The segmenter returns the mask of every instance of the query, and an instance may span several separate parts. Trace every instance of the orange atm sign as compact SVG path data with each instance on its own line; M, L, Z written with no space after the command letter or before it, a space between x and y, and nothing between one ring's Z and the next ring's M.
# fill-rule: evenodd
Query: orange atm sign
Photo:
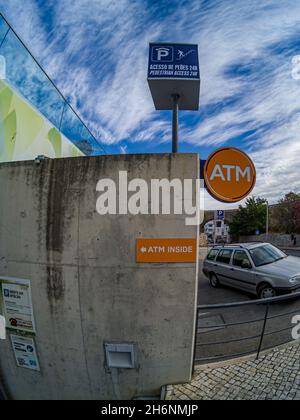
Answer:
M234 203L240 201L249 195L255 185L256 179L256 170L254 164L248 155L236 148L221 148L212 153L207 160L204 169L204 178L208 192L215 198L220 201L228 203Z
M197 247L197 241L193 238L141 238L137 240L136 261L139 263L196 263Z

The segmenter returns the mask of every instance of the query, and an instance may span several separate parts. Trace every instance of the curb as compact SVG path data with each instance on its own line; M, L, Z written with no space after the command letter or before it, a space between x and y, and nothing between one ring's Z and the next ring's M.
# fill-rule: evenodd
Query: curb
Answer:
M256 354L251 354L251 355L219 362L209 364L201 365L196 366L194 372L194 376L198 375L201 372L208 370L213 370L228 367L245 363L256 360ZM300 340L295 340L263 351L261 352L259 360L263 360L265 356L275 351L278 351L300 345ZM193 381L190 381L185 383L171 384L166 385L162 387L161 391L161 399L168 400L172 400L172 396L175 394L174 390L174 386L180 385L184 386L189 384Z
M256 353L247 356L245 356L238 358L231 359L224 361L214 363L201 365L196 365L195 368L195 373L201 371L208 369L213 369L220 368L226 366L230 366L250 361L256 360ZM277 346L273 347L269 349L261 351L259 359L263 358L265 356L274 351L293 346L296 346L300 344L300 340L296 340Z

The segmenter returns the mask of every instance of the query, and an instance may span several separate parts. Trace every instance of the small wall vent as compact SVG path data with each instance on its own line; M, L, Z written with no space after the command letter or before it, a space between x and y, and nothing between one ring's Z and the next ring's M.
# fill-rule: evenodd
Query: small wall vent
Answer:
M109 368L124 368L131 369L135 368L135 348L134 344L122 343L105 343L106 363Z

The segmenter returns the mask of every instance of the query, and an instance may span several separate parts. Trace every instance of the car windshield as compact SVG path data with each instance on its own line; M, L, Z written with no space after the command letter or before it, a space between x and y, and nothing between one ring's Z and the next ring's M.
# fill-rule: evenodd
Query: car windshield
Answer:
M250 253L254 263L257 267L275 262L279 260L287 257L287 255L283 252L274 246L269 244L259 246L253 249L249 250Z

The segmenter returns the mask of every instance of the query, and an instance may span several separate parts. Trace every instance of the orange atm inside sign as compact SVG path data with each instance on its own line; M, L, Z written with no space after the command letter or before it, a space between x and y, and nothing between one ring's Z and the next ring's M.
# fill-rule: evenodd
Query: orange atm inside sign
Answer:
M141 238L137 240L137 254L136 261L139 263L196 263L196 254L197 242L195 238Z

